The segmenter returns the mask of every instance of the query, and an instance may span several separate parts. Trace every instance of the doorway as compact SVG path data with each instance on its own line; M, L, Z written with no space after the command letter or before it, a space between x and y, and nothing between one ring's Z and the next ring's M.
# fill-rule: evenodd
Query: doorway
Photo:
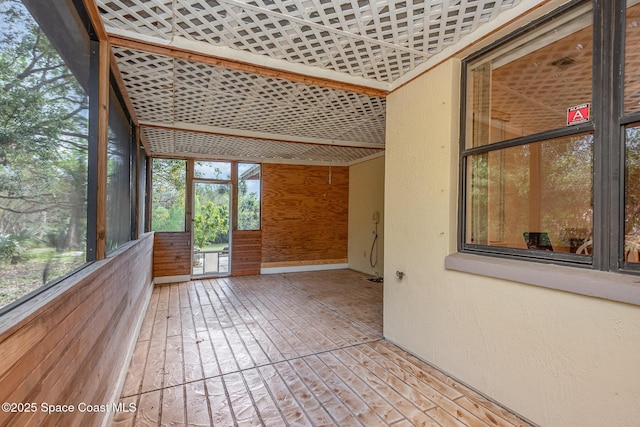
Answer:
M193 183L193 211L192 244L193 251L192 258L192 275L201 277L208 276L225 276L230 274L231 258L231 212L232 186L230 182L226 182L195 179Z

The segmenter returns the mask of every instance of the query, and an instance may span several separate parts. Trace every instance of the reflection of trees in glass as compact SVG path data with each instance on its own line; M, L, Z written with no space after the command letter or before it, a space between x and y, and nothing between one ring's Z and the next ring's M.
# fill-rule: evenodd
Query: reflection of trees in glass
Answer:
M471 210L471 234L469 243L478 244L488 244L488 204L489 166L487 153L471 157L471 202L470 206Z
M626 129L626 155L625 210L625 234L630 235L635 238L640 237L640 127L634 127Z
M592 223L593 195L593 135L580 135L556 140L545 141L541 147L543 163L542 170L541 224L544 231L549 230L552 240L565 244L569 242L563 242L562 230L580 229L584 239L591 233Z
M83 263L86 234L87 136L88 97L59 55L19 1L0 0L0 254L0 261L16 264L30 259L42 261L42 265L29 265L28 270L39 271L36 278L25 279L30 282L46 282ZM0 266L5 281L20 281L5 267ZM72 250L80 252L73 260L54 254L68 253ZM0 304L5 299L0 294Z
M591 233L593 178L593 139L591 135L578 135L573 137L551 140L503 149L471 157L471 212L470 223L473 234L470 243L493 244L520 247L524 244L523 233L527 231L547 231L553 242L562 246L575 246L569 239L586 238Z
M151 222L153 231L184 231L185 227L185 202L186 180L186 163L184 160L166 159L161 159L155 158L153 162L152 221Z

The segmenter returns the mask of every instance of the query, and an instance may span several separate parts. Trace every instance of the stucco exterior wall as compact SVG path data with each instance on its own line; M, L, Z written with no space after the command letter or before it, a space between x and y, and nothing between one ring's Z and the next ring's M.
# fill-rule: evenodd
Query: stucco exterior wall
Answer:
M358 271L383 277L384 273L384 179L385 161L384 156L351 166L349 172L349 237L348 250L349 268ZM377 227L373 220L373 212L379 212L380 218ZM375 245L373 245L374 233L377 229L378 238ZM371 254L373 246L373 256Z
M391 94L387 99L387 133L385 167L385 250L384 331L385 337L539 425L548 426L637 426L640 419L640 307L616 302L445 269L445 256L456 252L460 62L454 59L446 62ZM395 276L396 270L406 273L401 281Z

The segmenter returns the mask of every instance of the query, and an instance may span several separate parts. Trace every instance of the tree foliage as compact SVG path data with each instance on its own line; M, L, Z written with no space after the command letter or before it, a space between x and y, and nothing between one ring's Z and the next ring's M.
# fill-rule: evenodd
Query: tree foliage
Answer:
M260 229L260 201L256 192L249 191L246 180L239 180L238 203L238 229L243 230L256 230Z
M486 244L499 241L501 245L518 247L524 244L523 233L529 231L547 231L554 242L570 247L571 240L588 238L592 225L593 203L593 137L589 135L578 135L569 137L497 150L472 157L470 199L469 207L470 211L471 243Z
M224 183L203 183L201 182L196 184L194 198L195 198L194 233L194 244L201 249L205 248L210 245L229 242L229 227L231 222L229 204L230 206L230 188L228 184Z
M20 2L13 0L0 0L0 122L0 234L7 240L21 241L20 247L49 246L61 251L71 249L81 249L85 246L87 167L87 135L88 97L60 56ZM3 259L16 259L6 251ZM28 229L29 239L20 239Z
M153 163L152 224L152 230L157 231L184 231L185 227L185 202L186 180L186 163L184 160L168 159L154 159Z
M229 211L228 204L220 204L216 205L213 201L208 201L205 205L200 207L199 213L194 218L194 242L197 248L205 248L207 245L219 243L229 243Z

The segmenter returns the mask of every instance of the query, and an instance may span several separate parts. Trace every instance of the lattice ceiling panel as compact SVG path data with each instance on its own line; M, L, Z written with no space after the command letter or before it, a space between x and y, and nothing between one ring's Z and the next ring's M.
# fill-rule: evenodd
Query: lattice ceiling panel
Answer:
M522 0L437 0L425 1L395 0L374 2L361 0L183 0L97 0L108 31L126 31L167 42L180 38L233 49L384 82L392 82L446 47L458 41L461 37L494 18L502 11L517 5Z
M113 47L128 92L140 121L172 125L178 123L290 136L294 138L341 141L363 145L384 144L385 108L385 99L339 90L293 82L286 80L190 61L180 60L130 49Z
M153 155L186 156L262 160L328 163L339 165L346 165L363 158L380 153L382 149L371 149L365 148L279 142L188 132L151 128L143 128L143 132L149 143Z
M226 57L262 66L264 60L280 70L319 70L308 75L349 75L340 81L371 82L371 88L387 87L433 56L504 11L517 5L522 0L400 0L378 1L352 0L95 0L108 33L143 41L200 51L205 55L215 51ZM385 99L317 85L298 83L283 79L121 47L115 42L113 50L139 123L177 129L175 133L146 129L147 140L156 153L239 157L241 152L248 157L328 161L331 155L345 162L371 154L368 150L383 148L385 137ZM185 129L264 139L258 146L253 140L180 132ZM295 144L295 142L318 143L326 145ZM271 140L294 141L282 144ZM341 146L362 147L350 149Z

